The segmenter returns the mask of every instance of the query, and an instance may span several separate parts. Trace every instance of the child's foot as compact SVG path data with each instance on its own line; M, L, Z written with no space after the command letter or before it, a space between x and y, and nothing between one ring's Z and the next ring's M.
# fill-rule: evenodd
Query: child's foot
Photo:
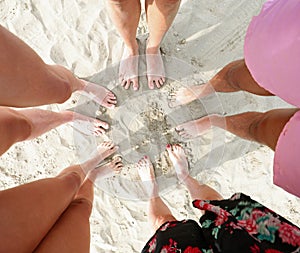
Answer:
M80 80L83 82L84 86L82 92L84 92L86 96L93 100L97 103L107 108L111 108L111 109L115 108L115 107L117 103L117 99L116 97L111 91L100 85L98 85L94 83L88 82L84 80Z
M99 178L103 179L111 177L116 174L119 174L121 171L123 167L122 161L121 157L117 156L110 162L106 164L99 167L97 167L89 172L88 177L92 182L95 182L96 179Z
M103 134L109 127L109 124L100 120L96 119L77 113L74 112L73 115L73 121L69 124L73 125L71 126L83 134L88 135L92 135L99 136Z
M196 138L197 137L202 134L209 129L210 129L211 125L211 122L209 116L205 116L205 117L195 120L184 123L180 125L179 125L175 128L178 134L182 137L186 139Z
M170 159L176 172L178 178L180 182L184 181L187 176L189 175L188 166L188 162L186 156L182 147L178 144L172 145L168 144L167 146L167 150Z
M187 104L195 100L206 96L210 94L214 91L212 87L208 82L207 84L195 85L196 86L186 87L182 87L177 90L177 91L170 93L169 100L169 106L171 107L175 107L181 105Z
M140 177L144 184L145 189L150 198L151 197L157 196L158 192L158 188L157 183L155 178L154 169L149 157L146 156L139 160L139 161L137 164L138 174L139 172Z
M119 147L114 145L113 142L104 142L97 146L97 151L94 152L91 156L92 158L88 160L81 165L83 169L86 173L92 169L96 168L98 164L111 155L117 151Z
M139 88L138 74L139 58L138 44L136 42L136 46L134 49L130 49L126 47L120 63L119 72L119 79L121 83L121 87L122 85L126 90L129 89L129 88L132 83L133 90L137 91Z
M150 89L154 89L155 87L159 88L164 84L165 80L165 72L164 65L160 51L160 47L157 48L151 47L148 43L146 51L147 72L148 85Z

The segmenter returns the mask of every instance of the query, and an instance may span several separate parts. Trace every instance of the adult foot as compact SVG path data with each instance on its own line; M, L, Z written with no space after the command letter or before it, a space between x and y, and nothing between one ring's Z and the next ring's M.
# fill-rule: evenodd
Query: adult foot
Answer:
M211 125L210 117L208 116L206 116L199 119L187 122L180 125L179 125L175 128L178 134L182 137L186 139L188 139L195 138L204 133L209 129L210 129Z
M206 96L210 94L214 91L210 83L206 83L206 84L192 86L190 87L182 87L180 88L176 91L170 93L169 98L169 106L171 107L175 107L181 105L187 104L195 100Z
M69 123L71 124L73 128L77 130L83 134L88 135L92 135L99 136L103 134L109 127L109 124L100 120L96 119L77 113L74 112L73 115L73 121Z
M93 183L97 178L102 179L108 178L114 176L112 175L118 174L120 173L123 167L123 165L122 160L120 156L116 156L118 157L114 157L111 162L108 163L101 166L97 167L89 172L88 177Z
M184 181L187 176L189 175L188 166L188 162L184 151L182 147L178 144L172 145L168 144L166 149L169 155L169 157L171 161L176 172L178 178L180 182Z
M154 197L158 195L158 188L157 183L155 177L154 169L152 164L148 156L146 156L139 160L138 164L137 162L137 167L139 175L144 185L144 187L149 198L150 197Z
M165 82L165 72L164 65L160 51L160 47L152 47L151 48L149 44L147 46L146 53L147 73L148 85L150 89L154 89L155 87L160 88Z
M114 93L104 87L100 85L83 80L81 80L83 84L84 85L82 90L81 91L88 97L97 103L107 108L114 109L117 103L117 99Z
M98 164L111 155L117 151L119 147L114 145L113 142L109 142L104 142L99 145L98 145L97 149L91 156L92 158L88 160L81 165L83 169L86 173L92 169L96 168Z
M136 45L134 49L125 48L119 68L119 80L121 84L126 90L129 89L129 88L132 83L133 90L137 91L139 88L138 74L139 58L138 45L136 42Z

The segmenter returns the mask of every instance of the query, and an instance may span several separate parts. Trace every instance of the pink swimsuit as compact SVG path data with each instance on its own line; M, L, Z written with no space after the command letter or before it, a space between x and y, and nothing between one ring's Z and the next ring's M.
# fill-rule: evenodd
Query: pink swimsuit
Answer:
M260 14L252 19L246 35L244 50L246 64L253 77L262 87L300 109L300 0L270 0L265 3ZM274 165L274 183L289 192L300 198L300 112L299 110L290 120L286 125L281 134L278 141L275 152Z

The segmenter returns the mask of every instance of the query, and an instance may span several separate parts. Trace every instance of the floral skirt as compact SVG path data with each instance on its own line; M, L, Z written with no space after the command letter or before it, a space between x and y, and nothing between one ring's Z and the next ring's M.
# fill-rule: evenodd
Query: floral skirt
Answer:
M263 252L268 253L292 253L300 252L300 229L279 215L247 196L239 193L234 195L229 199L218 201L206 201L196 200L192 203L195 207L206 212L200 219L201 227L194 221L190 220L167 222L160 227L148 242L142 251L144 253L168 253L222 253L259 253Z

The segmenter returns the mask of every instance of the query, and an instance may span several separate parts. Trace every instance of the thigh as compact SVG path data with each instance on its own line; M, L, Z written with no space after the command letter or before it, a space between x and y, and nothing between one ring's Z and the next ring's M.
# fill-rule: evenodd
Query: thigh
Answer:
M251 133L254 137L256 141L266 145L270 147L271 149L275 150L277 143L279 137L284 127L290 119L299 109L276 109L267 112L262 115L258 120L251 125L250 130Z
M68 207L79 187L81 179L77 173L68 173L59 177L39 180L9 189L0 192L0 242L1 248L0 252L9 252L13 253L32 252L39 244L52 228L62 214Z
M35 252L56 253L56 252L73 253L88 253L90 246L90 229L89 218L92 210L93 192L93 183L87 179L82 185L74 199L65 211L60 217L55 224L36 249Z
M4 107L0 107L0 139L1 143L0 148L0 155L4 153L7 150L15 143L26 139L30 136L32 128L31 122L25 117L21 114L16 111L9 108Z
M0 105L20 107L33 106L54 103L59 103L65 101L70 93L70 84L66 78L62 78L55 73L50 66L46 65L43 61L27 44L0 25L0 87L1 91L0 96Z

